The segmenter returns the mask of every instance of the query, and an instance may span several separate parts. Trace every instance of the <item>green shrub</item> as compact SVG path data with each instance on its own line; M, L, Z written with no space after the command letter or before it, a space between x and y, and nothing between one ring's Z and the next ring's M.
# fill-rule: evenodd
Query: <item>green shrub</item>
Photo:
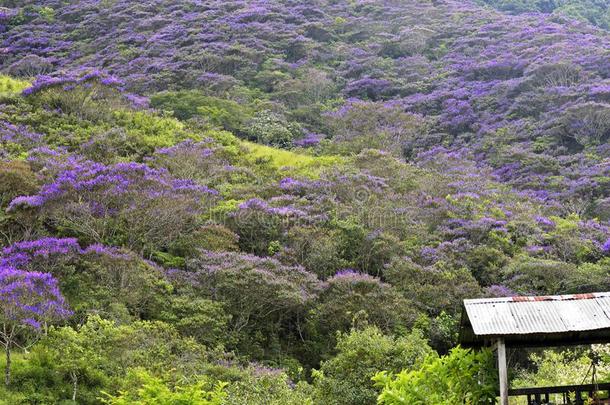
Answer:
M348 404L353 405L374 403L377 394L371 378L382 370L389 370L394 373L404 369L419 368L425 359L432 351L419 331L415 331L408 335L397 338L383 334L377 327L369 326L362 330L353 330L349 333L339 335L337 346L337 355L329 360L323 362L319 371L314 372L316 398L318 402L330 405Z
M266 110L259 113L247 123L246 133L252 139L263 144L281 147L285 147L289 146L302 135L302 129L297 123L288 121L282 116L270 111Z
M246 105L240 104L234 101L207 95L197 90L184 90L186 91L168 92L164 92L156 94L151 97L151 105L160 110L171 111L175 117L181 120L187 120L194 117L200 117L206 120L213 125L229 131L241 131L245 122L252 116L252 108Z
M227 396L223 402L223 405L243 404L244 405L257 405L261 404L270 405L313 405L314 403L311 397L311 386L304 382L300 382L296 385L292 384L285 373L277 370L259 367L252 369L248 369L240 373L243 376L238 380L233 382L226 388Z
M20 80L9 77L10 76L0 75L0 96L10 94L14 94L19 93L29 86L31 84L24 80Z
M378 373L373 379L382 390L377 402L382 405L425 405L429 404L442 405L464 404L469 405L494 404L496 400L496 388L497 384L494 371L493 356L490 350L478 352L457 347L451 351L449 355L441 357L434 355L430 356L419 370L410 371L404 370L396 375L386 371Z
M106 398L102 399L103 403L110 405L146 405L150 404L165 405L220 405L223 398L227 395L224 391L226 383L218 383L210 392L204 388L205 383L201 382L192 384L182 384L171 387L161 379L153 376L143 369L131 370L124 382L124 389L116 396L105 394Z

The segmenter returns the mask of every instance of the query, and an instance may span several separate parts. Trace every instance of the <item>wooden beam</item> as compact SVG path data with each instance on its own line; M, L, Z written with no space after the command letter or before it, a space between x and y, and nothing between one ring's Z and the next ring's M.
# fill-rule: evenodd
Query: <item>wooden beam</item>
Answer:
M509 398L508 391L508 377L507 370L506 347L505 343L503 338L498 339L496 344L497 348L498 364L499 379L500 393L500 405L509 405L508 398Z
M506 346L510 348L526 348L549 347L600 344L605 344L610 343L610 328L605 329L588 331L576 331L556 333L515 334L505 335L475 335L472 329L460 330L460 343L462 347L471 348L477 348L489 346L495 342L499 338L504 338Z

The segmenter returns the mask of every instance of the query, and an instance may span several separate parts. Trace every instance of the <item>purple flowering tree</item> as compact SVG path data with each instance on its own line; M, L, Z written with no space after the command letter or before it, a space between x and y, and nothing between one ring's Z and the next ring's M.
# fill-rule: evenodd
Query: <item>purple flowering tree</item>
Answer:
M5 385L10 385L11 350L14 346L20 347L26 335L39 333L44 325L50 322L67 318L71 314L58 287L56 279L50 274L46 273L21 271L13 267L1 266L0 271L0 321L2 325L0 332L0 342L4 347L6 355L5 376Z
M144 260L138 255L127 250L95 244L82 249L76 238L52 238L48 237L15 243L0 250L0 268L17 268L21 270L48 273L57 278L64 295L77 315L90 312L103 312L112 316L118 308L123 308L130 314L138 317L160 305L164 305L168 286L164 279L163 270L152 262Z
M57 76L40 75L34 83L23 91L23 96L27 97L32 103L57 110L67 114L74 114L80 118L89 119L95 121L100 119L109 118L114 110L132 107L142 107L141 103L132 96L123 92L123 82L115 77L111 76L99 71L77 71L73 74Z
M120 163L109 166L89 161L78 161L74 159L67 162L62 170L35 195L17 197L12 201L9 209L13 210L27 208L36 209L53 223L65 227L74 234L92 243L104 243L124 246L137 251L165 247L172 240L191 231L198 226L196 215L201 213L210 206L218 192L191 180L177 179L171 176L166 169L153 169L146 165L138 163Z

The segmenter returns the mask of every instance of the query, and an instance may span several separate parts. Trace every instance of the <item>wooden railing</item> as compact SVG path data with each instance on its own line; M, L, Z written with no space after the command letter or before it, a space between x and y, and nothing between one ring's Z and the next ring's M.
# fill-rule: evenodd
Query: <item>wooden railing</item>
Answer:
M597 384L574 385L566 386L561 386L509 389L509 396L527 396L528 400L528 405L532 405L549 404L551 394L562 394L563 404L583 405L586 401L582 398L582 394L586 394L588 398L594 398L594 394L606 391L610 393L610 383L601 383ZM593 402L593 404L610 404L610 400L605 399L598 402ZM575 401L571 402L570 395L574 393ZM609 397L606 394L604 398Z

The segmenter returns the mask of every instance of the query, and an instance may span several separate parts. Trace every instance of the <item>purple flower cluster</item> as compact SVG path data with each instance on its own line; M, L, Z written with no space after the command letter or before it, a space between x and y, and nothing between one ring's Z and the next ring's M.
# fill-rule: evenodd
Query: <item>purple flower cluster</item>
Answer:
M325 136L321 134L310 132L306 132L304 137L295 141L294 140L294 145L300 147L310 147L318 145Z
M21 268L27 267L32 259L35 258L46 260L53 255L62 255L66 256L81 252L81 249L76 239L72 238L43 238L35 240L19 242L4 248L0 257L0 266L9 266Z
M83 249L75 238L57 238L47 237L33 240L18 242L4 248L0 252L0 266L28 269L35 267L35 263L44 263L45 266L50 266L52 261L57 259L68 261L78 257L92 255L114 259L126 260L131 257L129 253L114 247L110 247L99 244L93 244Z
M370 275L359 272L353 269L345 269L338 272L331 278L326 282L331 284L339 282L342 283L354 283L354 284L362 282L369 283L374 282L378 282L378 280Z
M292 217L296 218L303 217L307 217L307 213L305 211L289 206L274 207L269 205L267 202L258 198L254 198L246 201L238 206L240 210L251 210L264 212L271 215L277 215L283 217Z
M57 281L51 274L46 273L22 271L12 267L0 265L0 321L5 323L19 325L27 328L40 329L42 322L66 318L72 314L68 308L58 286Z
M514 291L507 287L502 285L493 285L487 288L487 290L488 294L493 297L510 297L518 295Z
M196 183L192 180L173 179L165 169L154 169L144 164L132 162L128 163L120 163L110 166L88 161L80 162L74 161L69 163L69 168L59 173L53 182L45 184L37 195L18 197L11 202L9 209L15 209L22 206L31 207L40 207L51 202L58 201L67 196L77 196L81 198L89 197L91 204L101 204L105 201L115 201L122 196L133 196L138 195L142 198L154 199L165 196L180 195L187 195L197 199L202 199L219 194L217 191ZM113 207L104 207L109 209Z
M551 228L555 227L555 222L550 219L546 217L542 216L536 216L535 219L537 223L541 225L546 227Z
M7 143L13 143L25 146L29 148L40 143L42 139L42 135L37 133L33 133L23 126L19 126L0 120L0 144Z
M76 73L71 75L59 76L48 76L44 75L38 76L32 85L24 90L23 91L23 96L32 96L46 89L60 87L68 91L79 85L82 85L94 81L108 87L113 87L118 89L122 89L124 83L116 77L105 74L98 70L94 70L86 73Z

